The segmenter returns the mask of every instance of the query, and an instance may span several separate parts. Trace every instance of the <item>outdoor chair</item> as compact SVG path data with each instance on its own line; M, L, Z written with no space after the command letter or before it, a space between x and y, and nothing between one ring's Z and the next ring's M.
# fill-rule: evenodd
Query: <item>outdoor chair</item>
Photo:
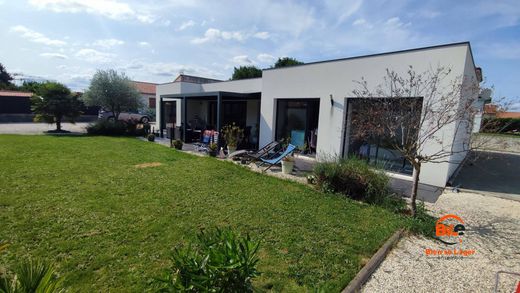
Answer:
M267 171L269 169L273 166L277 164L284 158L291 154L296 148L296 146L289 144L283 153L276 157L271 159L260 158L260 160L263 162L259 165L261 166L264 164L268 164L267 168L264 169L263 172Z
M246 155L254 161L260 160L260 158L268 159L267 156L268 154L278 146L279 146L279 142L275 141L272 141L260 149L256 151L252 152L248 152Z

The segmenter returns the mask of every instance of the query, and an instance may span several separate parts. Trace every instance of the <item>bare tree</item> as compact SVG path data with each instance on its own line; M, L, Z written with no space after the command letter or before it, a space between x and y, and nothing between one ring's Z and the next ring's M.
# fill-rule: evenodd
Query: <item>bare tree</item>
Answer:
M359 88L353 91L355 98L348 103L353 109L349 139L370 142L377 141L389 149L397 151L413 168L413 184L411 192L411 207L412 215L416 216L416 206L417 192L421 167L424 163L461 162L466 153L477 146L471 144L470 140L474 117L478 110L473 106L478 96L478 82L470 77L465 76L453 77L451 69L439 66L428 70L422 73L418 73L410 66L406 74L400 75L394 71L387 69L383 83L372 89L364 78L357 82Z

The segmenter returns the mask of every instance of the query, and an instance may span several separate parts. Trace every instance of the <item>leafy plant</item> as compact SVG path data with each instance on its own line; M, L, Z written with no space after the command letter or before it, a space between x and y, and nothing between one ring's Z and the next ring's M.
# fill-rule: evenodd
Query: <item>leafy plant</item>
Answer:
M209 146L209 150L212 152L216 152L218 148L218 145L215 143L211 143Z
M172 143L174 148L175 146L175 149L182 150L183 142L181 140L177 139L178 140L174 140Z
M240 139L242 139L243 135L243 129L233 123L231 125L227 125L222 128L222 133L226 141L227 145L231 147L235 147L237 146Z
M137 120L133 120L123 121L120 120L112 121L104 119L100 119L92 123L86 127L87 133L91 135L123 136L125 135L130 136L142 136L144 133L144 128L138 128L137 125L139 124Z
M11 293L31 293L35 292L40 293L45 293L62 292L61 285L63 279L56 276L53 266L45 262L37 260L27 260L18 265L14 272L7 273L0 277L0 292Z
M243 237L229 229L217 229L206 232L200 232L197 237L197 242L182 249L175 249L172 258L173 265L170 272L163 278L157 280L158 292L253 292L252 279L260 275L256 267L259 260L257 256L260 242L254 241L247 235Z
M381 171L369 166L366 162L356 158L349 158L347 159L342 158L331 161L321 162L315 166L314 171L317 186L326 192L340 193L345 195L354 199L359 199L374 203L389 195L389 190L388 186L389 180L388 176Z

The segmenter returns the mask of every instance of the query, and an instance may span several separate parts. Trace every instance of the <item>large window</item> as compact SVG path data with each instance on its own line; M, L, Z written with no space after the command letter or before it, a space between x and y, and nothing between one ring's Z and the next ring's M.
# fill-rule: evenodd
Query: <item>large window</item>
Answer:
M277 104L276 129L276 140L291 138L291 143L302 149L306 146L311 150L315 150L318 130L319 106L319 99L278 99Z
M412 145L413 141L416 141L420 117L420 110L423 99L417 98L396 99L386 98L356 98L352 99L348 99L347 108L345 142L347 149L346 155L350 156L354 156L365 159L370 163L390 171L404 174L411 175L413 171L411 164L403 157L402 153L399 149L406 145ZM390 123L396 123L391 127L385 127ZM391 128L394 133L389 133Z

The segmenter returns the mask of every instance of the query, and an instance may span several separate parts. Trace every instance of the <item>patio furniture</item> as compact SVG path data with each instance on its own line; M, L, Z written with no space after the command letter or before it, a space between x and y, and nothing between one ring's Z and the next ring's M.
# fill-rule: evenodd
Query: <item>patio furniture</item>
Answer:
M261 166L264 164L268 164L269 166L265 169L262 171L264 172L271 168L273 166L279 163L282 159L286 157L293 152L296 148L296 146L289 144L283 153L281 153L278 157L270 159L266 159L262 158L259 159L263 162L259 165Z
M200 142L194 144L195 148L196 146L197 151L209 151L209 145L212 143L218 143L218 140L219 132L212 130L205 130L202 134L200 141Z
M249 153L245 154L253 160L258 160L263 157L265 160L267 154L274 149L279 145L279 142L275 141L272 141L257 151L255 152L247 152Z
M291 133L291 139L290 143L300 149L303 149L305 144L305 131L303 130L292 130Z

